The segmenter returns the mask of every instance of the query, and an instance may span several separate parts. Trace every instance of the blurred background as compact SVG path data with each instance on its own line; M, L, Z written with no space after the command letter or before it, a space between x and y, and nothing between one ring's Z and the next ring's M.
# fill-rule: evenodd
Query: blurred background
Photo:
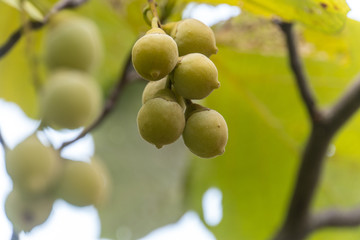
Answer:
M218 69L221 88L203 103L223 114L229 125L229 142L225 155L214 159L197 159L185 148L181 139L172 145L159 150L141 140L137 134L135 118L141 103L141 92L146 83L140 81L129 84L120 99L114 113L94 132L68 147L63 153L65 157L86 162L95 154L105 161L112 175L115 189L109 207L98 212L94 207L74 207L61 200L56 201L53 211L48 220L28 234L20 234L20 240L65 239L72 240L79 239L90 240L112 238L124 240L139 239L143 240L182 239L210 240L219 239L264 239L272 233L281 220L296 168L297 158L308 129L304 110L293 85L293 80L286 64L286 54L280 33L270 21L243 11L237 6L222 4L214 6L200 3L190 2L182 5L179 16L173 18L195 18L214 28L220 52L212 58ZM360 48L358 44L360 35L360 2L356 0L347 0L350 10L344 29L331 33L310 28L305 23L297 25L296 32L301 52L320 103L325 107L331 104L360 69ZM120 68L132 44L146 29L138 7L145 5L137 1L117 5L116 1L103 2L94 0L75 11L94 20L104 37L105 53L103 65L98 74L105 94L114 85ZM30 71L23 56L23 41L0 64L0 128L6 142L12 148L35 130L40 123L36 118L36 95L24 78ZM326 206L352 206L360 201L360 192L355 184L360 168L359 162L360 152L356 147L360 138L360 122L358 116L335 141L328 155L331 160L327 167L321 188L315 202L316 209ZM12 183L5 169L3 149L1 147L0 162L0 206L4 205L6 197L12 188ZM360 230L332 230L323 232L311 239L360 239ZM78 135L82 129L57 131L47 129L46 134L56 147ZM1 207L0 214L0 239L11 239L12 227ZM16 23L0 25L1 43L17 27ZM36 49L41 49L42 30L35 35ZM0 3L0 12L9 10L4 3ZM14 9L8 16L17 14ZM0 15L3 22L7 15ZM11 85L5 82L12 79Z

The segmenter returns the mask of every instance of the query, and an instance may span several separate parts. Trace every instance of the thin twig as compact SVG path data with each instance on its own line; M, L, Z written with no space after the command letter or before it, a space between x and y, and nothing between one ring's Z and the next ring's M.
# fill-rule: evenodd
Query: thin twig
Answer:
M11 240L19 240L19 236L17 232L16 233L15 229L13 229L12 236L11 235Z
M46 25L51 17L60 11L64 9L67 9L74 8L87 2L89 0L61 0L54 5L54 6L44 18L43 21L31 21L26 24L25 25L20 27L10 35L10 36L7 40L0 48L0 59L4 56L11 50L24 34L26 27L30 30L37 30L41 29L44 25Z
M0 143L2 146L4 150L8 149L8 147L3 137L1 130L0 131Z
M322 117L317 107L315 99L313 92L310 87L300 58L297 50L296 43L292 29L293 23L280 22L282 23L278 23L285 36L289 56L290 64L292 70L295 77L298 88L312 122L318 121Z
M111 93L106 101L105 105L102 112L99 117L95 120L95 122L83 130L77 137L72 140L63 143L59 149L61 151L68 146L73 143L84 137L90 132L94 129L107 117L114 107L117 100L121 95L122 94L125 87L130 81L132 78L130 73L134 72L133 71L132 65L131 56L129 56L124 66L123 71L119 80L112 93Z
M360 225L360 208L354 208L356 209L346 210L348 211L342 210L338 210L332 209L319 213L313 215L309 224L310 231L318 230L318 229L330 227L356 227Z

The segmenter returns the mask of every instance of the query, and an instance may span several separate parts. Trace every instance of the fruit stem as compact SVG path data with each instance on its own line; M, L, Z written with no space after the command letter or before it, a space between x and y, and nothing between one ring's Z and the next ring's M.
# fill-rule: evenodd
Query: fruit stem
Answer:
M166 85L165 83L165 88L167 88L171 90L172 84L171 80L169 76L167 76Z
M151 24L151 26L154 30L154 28L159 28L160 23L158 17L153 17Z
M148 0L148 3L153 16L152 23L152 28L160 27L161 29L161 25L156 7L157 5L155 1L156 0ZM154 18L156 18L156 25L154 25Z
M193 102L189 99L185 99L184 97L184 101L185 103L187 108L193 104Z

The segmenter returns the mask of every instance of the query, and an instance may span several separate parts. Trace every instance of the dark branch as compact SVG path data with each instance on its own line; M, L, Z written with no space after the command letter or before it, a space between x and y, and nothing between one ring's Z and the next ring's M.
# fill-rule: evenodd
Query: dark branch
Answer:
M329 111L327 114L328 123L329 127L334 131L338 130L342 126L353 116L360 106L360 76L358 76L353 83L343 95L337 102Z
M321 213L316 214L311 218L310 222L309 227L311 231L317 230L322 228L333 227L356 227L360 225L360 208L356 208L354 209L345 211L337 210L328 210Z
M67 9L74 8L88 1L89 0L60 0L59 2L55 4L53 8L50 11L44 18L44 20L40 22L36 21L31 21L27 23L27 28L31 30L36 30L40 29L45 25L46 25L51 17L55 14L64 9ZM0 48L0 59L8 53L22 37L25 31L26 26L21 26L13 33L11 35L7 40Z
M297 85L300 93L312 122L318 121L321 117L320 113L317 107L315 100L314 95L308 83L308 81L304 71L302 63L297 50L296 43L292 29L292 23L286 23L282 22L278 23L285 36L289 57L290 65L296 80Z
M123 92L123 91L125 87L130 81L130 80L134 78L130 75L133 71L132 65L131 56L129 56L124 66L123 71L119 80L113 91L109 96L105 104L102 112L95 122L88 127L83 130L76 138L67 142L64 142L60 148L59 149L60 151L64 149L66 147L84 137L90 132L94 129L107 117L114 107L116 102Z
M0 132L0 143L2 146L4 150L8 149L8 147L4 139L1 130Z
M15 229L13 229L13 234L12 232L11 240L19 240L19 236L17 232L16 233Z

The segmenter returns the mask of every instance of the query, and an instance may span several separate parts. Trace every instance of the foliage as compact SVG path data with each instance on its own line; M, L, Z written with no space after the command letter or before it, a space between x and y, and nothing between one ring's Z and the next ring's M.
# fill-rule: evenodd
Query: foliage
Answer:
M202 218L203 210L201 204L202 196L207 189L214 186L220 189L223 195L223 219L218 226L208 226L218 239L269 239L282 222L294 182L299 163L298 158L310 129L302 101L299 96L287 63L285 44L280 30L270 21L273 17L301 23L296 26L296 35L309 77L321 107L330 106L340 95L360 69L360 23L346 18L348 8L344 0L309 0L305 1L285 0L270 1L262 0L242 0L240 6L244 11L240 16L214 26L219 52L210 58L217 65L221 87L205 100L206 105L222 113L229 127L229 141L224 155L208 160L197 158L190 154L181 140L160 150L141 140L136 127L136 114L141 105L141 93L145 84L137 79L127 85L113 112L94 132L97 153L104 161L112 178L112 193L109 204L99 209L103 236L115 238L117 232L127 229L131 231L134 239L144 236L154 229L177 220L188 210L196 210ZM105 48L104 62L96 75L106 96L113 87L136 39L148 29L143 20L141 11L146 1L111 1L93 0L75 11L94 20L100 29ZM335 152L329 156L314 204L315 210L327 207L351 207L360 201L360 195L353 183L358 179L360 151L357 145L360 139L360 120L357 114L332 143ZM38 118L38 96L33 83L35 75L43 83L44 76L42 42L46 28L24 37L9 54L0 60L0 97L18 104L30 117ZM0 20L8 23L0 25L0 43L5 42L6 38L21 24L20 12L0 1ZM319 232L311 236L312 240L351 240L360 238L360 231L356 229L348 230L331 229ZM224 3L237 5L238 1L209 0L204 2L213 4ZM183 2L177 5L175 19L179 19L179 14L184 6ZM33 17L34 13L30 10L29 15ZM44 1L43 5L50 5Z

